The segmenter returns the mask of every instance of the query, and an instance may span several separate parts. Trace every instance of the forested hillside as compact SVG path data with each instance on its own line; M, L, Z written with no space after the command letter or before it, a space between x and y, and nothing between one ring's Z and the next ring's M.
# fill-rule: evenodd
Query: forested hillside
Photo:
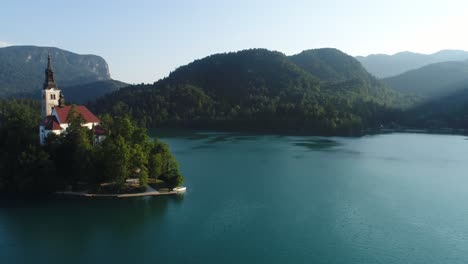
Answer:
M60 87L65 96L67 101L79 104L87 103L96 99L104 95L118 90L129 85L129 84L115 80L106 80L102 81L98 81L90 83L82 84L71 86Z
M390 87L404 94L413 94L421 97L427 100L430 100L449 95L461 89L465 88L468 83L468 61L455 61L451 62L445 62L428 65L419 69L410 71L394 77L383 79Z
M178 68L167 77L151 85L133 86L105 96L91 106L97 111L118 114L127 114L147 127L168 126L188 126L239 129L302 131L323 134L358 134L364 128L392 121L397 108L407 105L411 102L391 90L365 72L360 64L353 58L334 49L312 50L290 57L278 52L261 49L254 49L213 55Z
M460 86L458 90L447 95L435 98L434 98L412 108L402 114L399 122L402 126L429 129L454 128L457 129L468 129L468 82L464 86Z

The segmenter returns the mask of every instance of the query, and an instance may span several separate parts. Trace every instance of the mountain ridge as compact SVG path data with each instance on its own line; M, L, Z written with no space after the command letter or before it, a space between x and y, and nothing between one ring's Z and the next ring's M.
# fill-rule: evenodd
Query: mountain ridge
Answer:
M468 84L468 60L463 61L457 61L441 62L427 65L417 69L406 72L396 76L383 79L382 80L392 88L404 94L414 94L429 100L439 97L446 96L459 90L466 84Z
M52 66L59 87L64 86L70 86L98 81L111 79L109 68L107 63L102 57L95 55L81 55L61 49L53 47L41 47L29 45L23 46L11 46L0 48L0 97L15 97L28 95L33 96L39 94L44 78L44 71L47 64L47 57L50 53L52 60Z
M312 49L306 50L294 55L288 56L294 63L313 75L325 81L342 81L357 78L361 78L366 79L370 78L368 73L355 58L335 48L324 48L320 49Z
M354 58L335 49L319 49L302 53L292 58L280 52L263 49L250 49L236 52L214 54L179 67L167 77L153 84L131 86L105 96L90 106L97 112L118 115L126 113L142 125L149 127L168 126L245 129L310 131L317 134L353 134L365 127L377 125L392 118L391 108L405 99L366 72ZM312 67L299 66L292 60L302 60L302 55L313 61ZM340 69L341 65L348 65Z
M399 52L392 55L382 54L373 54L366 56L357 56L355 57L363 66L368 72L379 78L386 78L396 76L410 70L416 69L435 63L451 61L460 61L468 59L468 52L461 50L454 50L446 49L430 54L426 54L410 52L409 51Z

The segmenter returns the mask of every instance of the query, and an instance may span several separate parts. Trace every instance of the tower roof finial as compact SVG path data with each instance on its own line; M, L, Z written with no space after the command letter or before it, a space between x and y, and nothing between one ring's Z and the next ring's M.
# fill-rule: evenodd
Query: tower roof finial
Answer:
M43 90L53 88L57 89L57 85L55 84L54 75L52 68L51 58L50 51L48 54L48 63L47 68L45 71L45 80Z
M50 69L51 69L51 59L50 50L48 53L48 64L47 68Z

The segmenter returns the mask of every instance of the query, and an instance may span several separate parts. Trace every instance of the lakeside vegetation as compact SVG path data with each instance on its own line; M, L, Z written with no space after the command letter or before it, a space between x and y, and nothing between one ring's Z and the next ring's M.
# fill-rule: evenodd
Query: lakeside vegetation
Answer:
M41 146L38 139L38 125L40 121L40 105L38 101L30 100L14 100L10 101L0 101L0 194L32 194L49 193L59 190L93 190L99 192L112 192L137 191L145 188L149 181L161 183L170 188L180 185L184 179L179 171L177 161L170 151L168 145L156 139L152 141L148 136L145 129L135 126L128 117L112 117L106 114L101 117L102 125L107 132L106 140L99 144L93 144L94 140L93 135L90 130L81 126L83 122L82 116L72 109L68 117L69 127L66 132L59 136L49 136L45 145ZM138 179L138 186L129 186L125 181L130 178Z

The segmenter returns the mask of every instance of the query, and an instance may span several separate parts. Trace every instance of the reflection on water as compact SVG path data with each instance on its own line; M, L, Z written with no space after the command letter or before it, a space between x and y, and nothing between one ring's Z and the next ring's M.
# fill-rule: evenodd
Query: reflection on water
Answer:
M237 132L207 132L192 130L185 131L182 133L178 130L178 132L171 134L171 130L166 130L162 131L153 131L153 134L163 138L167 138L182 137L187 140L193 141L199 143L192 146L193 150L211 149L215 148L217 143L230 143L253 142L263 139L267 137L274 139L278 139L289 138L295 146L305 147L307 149L312 151L329 149L341 145L338 141L326 138L318 137L301 137L301 139L296 139L299 137L284 136L280 135L272 136L274 135L267 136L256 134L248 134Z
M0 222L2 226L8 227L4 234L26 243L32 247L38 244L45 246L56 246L62 243L72 242L74 246L81 246L86 247L104 236L111 235L115 238L127 239L144 232L148 225L148 220L153 225L158 226L164 224L165 214L170 205L175 206L183 201L183 197L176 196L172 197L159 197L155 199L148 197L129 199L106 199L68 198L62 197L50 199L42 199L37 201L27 200L17 200L3 201L0 205ZM66 238L71 236L73 240Z

